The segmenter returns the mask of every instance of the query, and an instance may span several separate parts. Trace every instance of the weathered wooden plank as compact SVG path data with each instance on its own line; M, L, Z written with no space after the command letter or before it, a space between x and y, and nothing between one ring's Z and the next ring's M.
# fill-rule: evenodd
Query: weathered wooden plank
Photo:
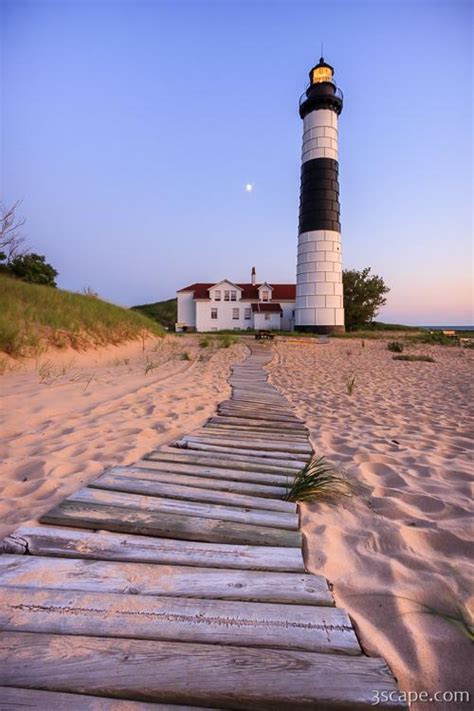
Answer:
M245 456L233 453L223 454L213 452L208 454L189 449L181 449L173 447L161 447L160 450L152 451L141 460L148 466L148 461L171 462L193 464L215 467L222 467L226 469L236 469L244 471L290 475L294 469L300 471L301 465L296 461L265 458L265 462L260 458L252 457L249 453Z
M274 460L297 461L303 467L307 460L304 454L289 452L281 452L276 450L270 451L263 449L256 449L235 448L231 446L222 446L192 441L187 440L179 440L173 443L173 446L186 449L219 453L224 454L239 454L243 456L262 458L260 459L270 458Z
M141 464L124 467L114 467L106 471L115 474L122 474L126 476L186 485L210 488L218 490L229 491L238 490L249 495L262 496L274 496L282 498L286 492L288 483L292 481L293 475L285 476L278 474L262 474L219 467L207 467L191 464L171 463L147 460Z
M67 558L82 558L100 560L171 564L179 566L194 566L248 570L266 570L276 572L305 572L302 552L297 548L232 545L157 538L127 534L81 530L52 526L40 525L33 527L21 527L0 543L0 552L12 554L29 554L35 556L57 556Z
M227 411L237 416L242 417L242 411L251 419L263 419L270 422L280 422L286 424L291 424L298 425L302 422L294 416L289 414L279 413L274 414L269 412L269 408L263 406L240 404L236 401L233 401L228 404L222 403L218 405L218 411L221 412ZM254 417L251 413L255 413Z
M18 709L36 709L36 711L66 711L115 711L217 711L214 709L192 706L188 706L139 702L78 694L11 687L0 687L0 711L14 711Z
M286 425L283 423L269 423L261 419L255 420L248 418L243 418L240 416L233 416L229 417L222 415L215 415L209 419L209 423L216 424L229 424L233 426L237 426L242 425L247 427L250 426L256 428L263 428L276 431L299 432L303 434L307 434L307 430L302 423L298 424L290 424Z
M217 409L218 413L226 417L235 417L240 419L259 420L263 420L271 424L274 423L280 423L288 425L300 425L302 422L294 418L272 415L242 406L223 406L219 405Z
M375 692L384 698L396 697L396 685L387 667L381 659L288 650L266 650L244 647L121 639L107 639L96 637L4 632L0 634L0 684L20 685L48 690L112 696L156 702L221 706L250 711L276 708L280 711L303 709L327 711L365 711L372 707ZM395 700L379 703L381 709L405 708L404 704Z
M241 397L236 397L227 404L222 402L220 406L224 408L237 409L253 410L261 412L267 415L276 416L293 421L294 420L299 421L291 413L288 407L283 407L279 405L273 404L269 401L265 402L263 401L253 400Z
M145 495L124 493L116 491L103 490L99 488L86 487L69 496L66 500L71 502L90 503L108 506L115 506L152 512L170 514L174 513L185 516L200 517L225 521L234 521L240 523L294 530L298 530L298 515L293 512L268 511L261 509L252 509L235 506L225 506L218 504L210 504L184 500L178 500Z
M152 512L113 506L107 506L69 501L65 501L57 507L40 518L41 523L107 530L111 531L194 541L265 546L301 547L301 536L299 532L269 527L263 527L226 521Z
M93 593L71 590L31 589L11 586L0 588L0 628L7 631L81 635L174 641L288 649L351 655L362 654L349 618L345 612L335 607L306 606L202 599L113 594L94 591Z
M220 478L224 476L222 468L217 470L218 474L208 477L169 472L163 472L158 469L145 469L141 467L115 467L106 471L106 475L147 482L162 482L172 486L187 487L196 487L200 489L209 489L217 493L228 492L245 495L251 497L276 499L277 509L281 510L279 505L287 492L287 486L270 486L266 484L254 484ZM260 508L268 508L264 501ZM263 475L268 482L268 475ZM90 486L94 485L93 481ZM285 476L285 481L288 482Z
M234 407L236 405L248 405L275 414L280 414L285 417L288 416L293 416L287 402L270 395L256 393L250 390L246 391L239 389L234 389L230 406Z
M96 488L128 493L171 498L175 500L183 499L187 501L194 501L204 503L213 503L231 506L244 507L288 513L296 513L296 504L278 499L246 496L238 493L207 488L197 488L197 481L195 486L181 486L175 483L171 484L130 477L119 474L106 473L89 484L89 488Z
M254 403L265 406L268 409L272 409L286 415L292 415L292 412L287 401L280 396L277 396L269 390L258 390L252 387L247 388L237 387L234 386L231 400L229 401L231 404L243 402Z
M179 597L281 603L296 605L331 606L333 602L324 577L306 574L230 569L219 569L184 566L158 565L141 563L52 558L43 556L3 555L0 559L0 585L32 589L71 590L86 592L102 592L132 595Z
M205 424L207 425L190 433L193 435L210 435L222 437L231 437L237 439L245 438L246 439L264 439L268 441L285 442L298 444L299 443L307 444L309 441L308 435L297 435L282 433L277 433L263 430L257 431L252 428L239 427L239 428L226 425Z
M217 437L211 433L204 435L192 434L184 436L181 441L197 443L208 443L215 446L230 447L234 449L267 450L271 452L278 453L282 452L286 454L301 454L305 456L311 455L312 451L311 447L307 444L272 441L268 442L262 438L256 439L242 439Z

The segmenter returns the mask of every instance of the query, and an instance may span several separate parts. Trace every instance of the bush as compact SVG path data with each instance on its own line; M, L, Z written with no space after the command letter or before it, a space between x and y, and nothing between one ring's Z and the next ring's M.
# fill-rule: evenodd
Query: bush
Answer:
M348 330L368 324L374 320L379 310L386 302L385 296L390 290L385 284L383 278L377 275L371 275L371 268L366 268L361 271L353 270L343 270L343 286L345 319L345 323Z
M209 347L211 340L206 336L199 339L199 345L201 348L205 348Z
M402 343L398 341L391 341L387 343L387 349L392 352L398 353L402 353L404 349L404 347Z
M21 255L16 257L8 264L8 268L11 274L17 278L27 282L55 287L57 286L55 280L59 273L49 264L45 261L45 257L34 253L29 254Z

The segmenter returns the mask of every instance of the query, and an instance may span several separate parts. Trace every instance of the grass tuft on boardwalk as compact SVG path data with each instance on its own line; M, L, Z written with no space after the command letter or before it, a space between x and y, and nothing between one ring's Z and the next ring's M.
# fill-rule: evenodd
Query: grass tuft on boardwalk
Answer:
M345 496L351 496L353 492L353 488L349 482L337 473L337 471L322 457L317 458L313 458L295 477L286 495L285 500L293 502L298 502L318 500L324 499L334 501Z

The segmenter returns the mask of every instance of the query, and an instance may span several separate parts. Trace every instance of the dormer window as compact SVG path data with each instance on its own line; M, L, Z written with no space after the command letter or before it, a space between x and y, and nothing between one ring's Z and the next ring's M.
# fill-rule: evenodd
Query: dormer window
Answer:
M265 282L260 285L258 289L259 299L262 302L271 302L273 287L266 282Z
M220 301L221 299L221 292L220 290L216 290L214 293L215 302L216 301Z

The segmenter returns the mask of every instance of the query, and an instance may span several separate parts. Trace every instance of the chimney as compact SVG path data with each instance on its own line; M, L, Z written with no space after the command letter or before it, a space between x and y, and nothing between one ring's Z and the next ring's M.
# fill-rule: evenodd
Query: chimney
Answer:
M252 267L251 274L251 282L254 287L256 283L256 271L255 267Z

